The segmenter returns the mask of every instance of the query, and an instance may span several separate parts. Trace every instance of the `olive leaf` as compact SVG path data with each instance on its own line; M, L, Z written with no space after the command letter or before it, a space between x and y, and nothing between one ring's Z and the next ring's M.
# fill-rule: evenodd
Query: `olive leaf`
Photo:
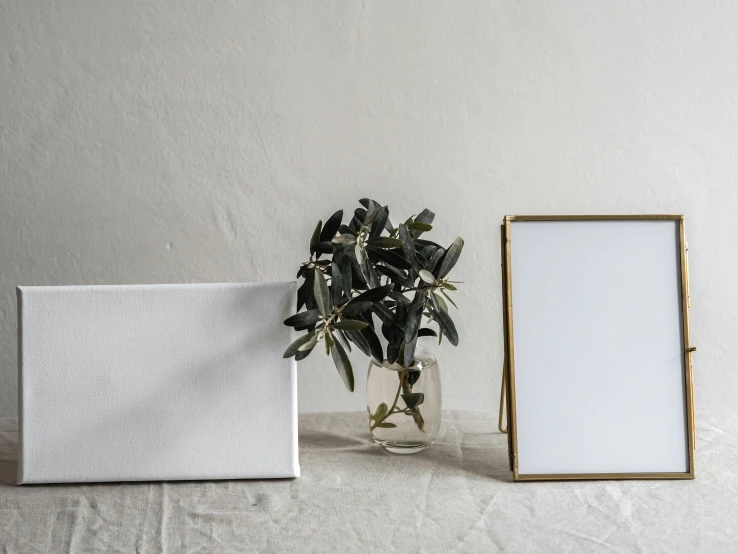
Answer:
M367 217L367 215L370 211L369 209L357 208L354 212L354 217L359 223L359 227L360 227L364 224Z
M457 310L458 308L458 307L451 297L443 290L441 290L440 292Z
M385 228L386 223L388 220L388 216L389 212L387 206L385 206L375 210L376 217L375 218L371 225L370 237L374 238L378 237ZM366 221L364 225L368 225Z
M407 305L411 303L411 301L408 297L401 293L396 291L392 291L389 295L389 297L397 302Z
M420 259L425 260L425 267L427 268L431 258L437 249L437 248L431 245L425 246L417 245L418 246L416 249Z
M363 248L361 244L357 243L355 246L355 248L354 252L357 260L359 264L364 264L366 257L365 249Z
M388 363L393 364L395 363L400 353L401 341L396 341L394 342L390 342L387 347L387 359Z
M368 198L364 198L359 200L359 201L365 208L370 209L378 209L381 205L377 202ZM391 233L393 229L390 221L387 219L384 227L387 232ZM389 214L389 209L388 212Z
M380 362L382 362L384 358L383 348L379 339L373 327L372 326L368 326L360 332L361 335L368 344L370 352L371 357Z
M403 245L403 240L387 237L378 237L376 238L371 238L365 243L369 246L388 249L389 248L394 248L399 247Z
M424 402L424 393L403 393L401 396L407 407L412 410Z
M368 210L372 210L380 208L380 204L374 200L367 198L363 198L359 200L359 202L362 206Z
M373 302L367 301L358 301L354 299L344 308L342 309L341 313L344 315L352 315L359 314L371 309L373 305Z
M369 246L366 248L370 258L379 262L384 262L394 267L401 269L409 269L413 267L410 261L409 262L402 256L391 250Z
M341 299L344 289L342 282L343 278L340 268L337 263L333 262L331 265L331 281L330 288L332 303L334 305L338 304Z
M418 274L421 279L427 283L431 284L435 283L435 278L431 272L425 269L421 269Z
M306 350L303 351L301 350L296 353L295 358L296 361L300 361L308 357L313 350L313 348Z
M321 242L330 241L336 234L341 224L342 219L343 215L343 210L338 210L327 220L322 230L319 235L319 241Z
M330 354L331 353L331 349L335 345L335 341L334 340L331 332L330 329L327 329L324 336L325 340L326 350L326 354Z
M356 243L356 237L351 234L345 233L334 237L331 242L335 244L352 244Z
M376 266L377 271L389 278L391 282L396 282L407 287L413 287L413 281L405 271L398 269L386 263L385 264Z
M321 254L328 254L332 253L332 241L326 241L324 242L318 242L311 247L312 251ZM314 262L319 265L322 262Z
M365 218L364 218L362 223L362 227L369 229L379 214L380 212L380 208L376 207L369 209L365 210L366 214Z
M419 213L413 220L417 223L431 224L435 217L435 213L430 210L426 208Z
M412 266L412 262L414 258L415 250L413 244L413 240L405 224L400 224L398 227L398 233L400 238L403 242L402 249L402 255L407 262Z
M369 325L363 321L348 319L343 319L333 323L333 328L346 331L358 331L363 329Z
M371 357L372 355L371 348L366 338L362 332L356 331L344 331L347 338L353 343L367 356Z
M346 336L344 331L339 331L335 333L335 337L349 353L350 351L351 353L352 349L350 343Z
M322 226L322 222L323 221L319 220L314 230L310 240L310 249L312 253L313 247L320 241L320 237Z
M376 288L380 286L380 280L374 264L370 263L370 260L366 259L364 266L368 275L369 279L369 286L372 288Z
M416 333L411 340L405 342L401 348L400 352L402 359L404 367L409 367L413 365L415 360L414 356L416 348L418 337Z
M426 295L423 291L418 291L408 309L405 324L405 334L404 338L407 345L416 339L419 327L421 322L423 309L425 304Z
M377 302L385 298L393 289L393 285L387 285L369 290L360 294L353 299L353 302L361 302L365 301L372 302Z
M377 408L371 418L376 421L381 419L387 415L389 409L386 403L382 402Z
M300 337L291 343L286 350L283 355L284 358L289 358L296 355L298 352L299 348L313 338L313 334L311 332Z
M458 335L453 321L446 311L440 308L436 295L432 295L431 300L433 307L432 313L440 328L443 333L452 345L457 346L458 344Z
M297 326L309 325L317 322L320 318L320 316L317 309L307 310L307 311L296 314L286 319L284 322L285 325L294 327Z
M305 303L308 289L307 278L297 290L297 302L296 309L299 313L299 311Z
M448 306L445 301L444 298L434 291L432 294L439 305L443 311L448 312L449 312Z
M306 342L300 345L297 349L299 351L303 351L310 350L315 347L319 339L319 335L313 334Z
M315 274L314 293L317 304L317 308L320 314L321 315L326 316L330 314L332 302L326 280L321 271L316 269Z
M343 245L334 243L333 250L333 258L332 263L335 264L340 274L340 282L344 293L347 298L351 298L353 281L352 276L351 262L347 250L352 247L349 245ZM332 265L331 275L333 279L336 275L335 270Z
M354 392L354 377L351 364L347 354L343 346L338 342L337 342L331 352L336 367L343 380L346 387L350 392Z
M308 271L305 276L305 280L303 284L304 289L303 296L304 304L308 310L317 309L317 304L315 300L314 291L314 271ZM299 306L298 309L299 312Z
M401 305L398 305L396 309L398 313L395 313L382 303L375 303L373 308L374 310L382 321L390 323L402 332L404 333L405 328L405 324L401 316L400 311Z
M407 225L408 229L410 229L416 231L424 232L431 231L433 227L431 225L423 223L419 223L417 220Z
M443 278L447 275L457 262L459 258L464 245L464 241L461 237L457 237L450 247L448 249L443 257L438 270L435 274L437 278Z
M419 380L421 375L421 371L415 370L413 371L408 371L406 377L407 382L410 386L411 387Z

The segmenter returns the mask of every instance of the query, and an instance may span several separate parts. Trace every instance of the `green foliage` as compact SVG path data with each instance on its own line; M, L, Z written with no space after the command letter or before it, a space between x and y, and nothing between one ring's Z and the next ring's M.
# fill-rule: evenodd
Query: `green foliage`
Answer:
M414 409L418 406L423 403L424 399L424 393L406 393L401 395L408 409Z
M348 354L351 342L365 354L379 361L398 362L405 368L414 364L417 339L421 336L444 336L454 345L458 345L458 335L446 302L456 305L447 293L458 290L446 277L456 264L465 242L459 237L447 248L419 236L433 229L434 212L426 209L394 228L389 218L389 208L367 198L359 200L363 208L356 208L347 225L343 223L343 210L338 210L324 224L319 221L310 238L310 258L300 266L297 277L304 280L297 293L297 313L283 323L305 333L289 346L283 356L304 360L321 341L332 358L347 388L353 392L354 376ZM395 426L383 420L388 416L386 405L382 404L371 417L378 428ZM409 410L416 410L423 401L423 394L408 392L402 395ZM385 354L375 328L377 321L388 344ZM429 327L422 327L424 316L427 324L438 324L438 332Z

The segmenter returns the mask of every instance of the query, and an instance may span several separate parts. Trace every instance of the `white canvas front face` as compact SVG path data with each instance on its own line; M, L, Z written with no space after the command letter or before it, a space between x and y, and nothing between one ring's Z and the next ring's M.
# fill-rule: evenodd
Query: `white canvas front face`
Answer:
M678 221L615 221L512 221L510 239L514 341L514 366L517 433L518 474L688 472L688 454Z
M296 371L294 359L282 359L282 353L291 340L291 330L281 323L295 310L295 283L166 285L19 288L20 434L19 483L265 478L298 477Z

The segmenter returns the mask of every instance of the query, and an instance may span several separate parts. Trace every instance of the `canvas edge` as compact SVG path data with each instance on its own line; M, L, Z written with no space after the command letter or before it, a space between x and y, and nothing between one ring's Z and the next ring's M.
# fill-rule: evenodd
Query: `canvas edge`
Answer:
M301 471L299 461L299 406L298 401L297 362L293 356L290 360L290 372L292 388L292 427L293 431L292 438L292 450L291 473L288 477L300 478ZM291 307L296 306L297 300L297 281L290 281L292 289L290 296ZM292 316L292 310L290 309L286 317ZM293 330L290 335L294 334Z
M25 287L17 286L16 291L17 315L17 374L18 414L18 432L17 455L17 485L25 484L24 475L23 436L24 419L23 384L23 297Z

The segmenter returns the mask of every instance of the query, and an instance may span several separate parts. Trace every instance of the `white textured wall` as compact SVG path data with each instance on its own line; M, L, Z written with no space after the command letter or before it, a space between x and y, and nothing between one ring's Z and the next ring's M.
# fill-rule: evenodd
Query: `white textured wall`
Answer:
M738 386L733 350L738 324L736 272L738 141L738 4L713 1L480 1L414 2L302 1L262 2L83 0L0 0L0 416L16 413L16 338L15 285L289 280L305 256L308 237L317 220L370 194L404 217L427 206L437 212L436 239L445 243L462 234L467 246L454 276L466 282L458 296L461 344L441 351L446 407L497 410L501 358L498 224L505 213L680 212L686 214L690 244L698 405L735 402ZM303 411L363 410L364 361L357 356L359 391L347 394L329 359L314 354L300 369L300 406Z

